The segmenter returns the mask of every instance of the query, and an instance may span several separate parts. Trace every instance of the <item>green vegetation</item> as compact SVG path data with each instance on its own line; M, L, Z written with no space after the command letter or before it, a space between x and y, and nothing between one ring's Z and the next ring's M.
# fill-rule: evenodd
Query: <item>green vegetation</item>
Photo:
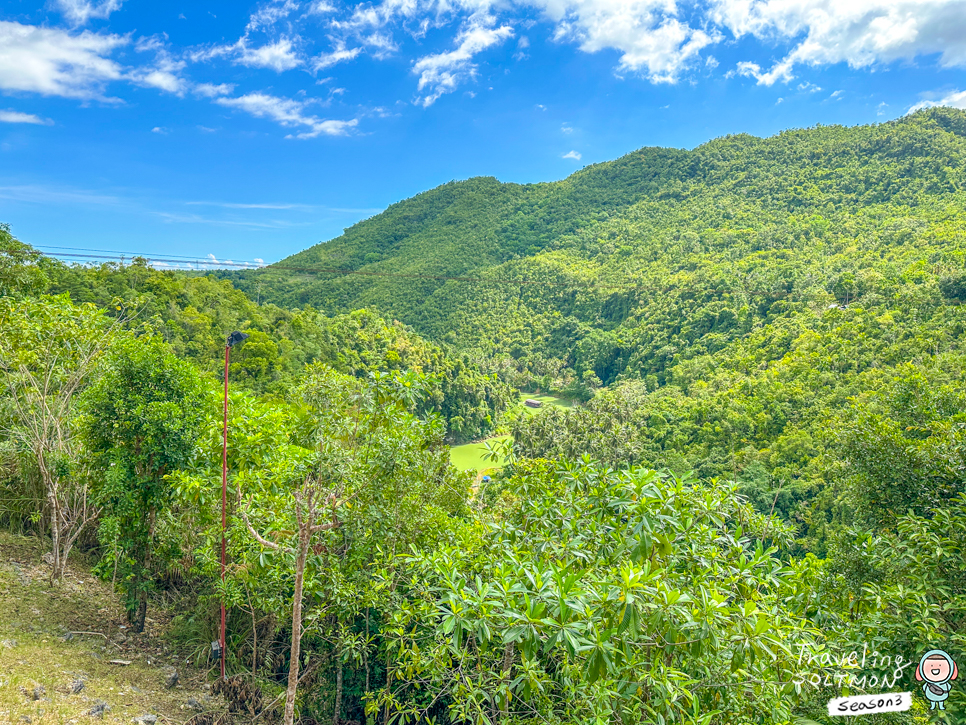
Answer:
M486 443L493 445L510 440L510 436L506 434L501 436L495 436L484 441L466 444L450 448L450 460L452 465L459 470L474 470L481 472L494 468L502 467L506 463L501 459L493 460L487 457L489 450Z
M892 672L879 657L847 674L837 663L857 649L915 661L927 649L942 648L966 666L966 174L966 112L936 108L874 127L797 129L766 140L733 135L690 150L646 149L552 183L522 186L475 178L426 192L278 265L254 272L199 276L152 270L143 259L126 266L70 267L42 257L0 228L0 484L3 524L41 537L52 553L54 588L75 544L122 594L129 617L142 627L148 600L174 599L180 612L172 635L203 661L217 632L219 604L228 604L228 672L263 693L264 722L485 725L830 723L824 703L845 693L882 692ZM221 410L217 393L225 334L236 328L251 336L232 352L229 418L228 567L221 578ZM943 722L966 723L966 689L955 686ZM877 721L913 725L927 720L919 694L912 709ZM887 691L919 690L909 671ZM537 411L521 405L530 396L546 403Z
M484 472L491 468L499 468L505 465L506 461L502 456L494 459L488 446L498 446L511 439L509 433L491 437L483 441L479 441L451 447L450 452L451 464L459 470L475 470L479 472ZM507 420L511 422L522 416L528 416L537 414L547 407L571 408L574 403L556 396L544 394L529 394L523 393L516 405L507 409L506 414ZM536 400L543 404L544 408L534 408L524 405L524 401L530 399Z

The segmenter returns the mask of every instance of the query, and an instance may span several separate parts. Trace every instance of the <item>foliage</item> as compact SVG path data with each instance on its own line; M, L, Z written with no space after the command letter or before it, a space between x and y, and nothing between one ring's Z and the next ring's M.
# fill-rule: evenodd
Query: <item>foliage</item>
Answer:
M101 477L94 493L105 510L100 523L100 537L108 553L101 565L120 575L129 616L137 631L143 631L149 591L157 571L173 553L158 540L158 519L167 516L172 490L165 477L187 464L206 413L212 409L213 397L192 365L175 357L160 338L144 336L122 340L113 350L96 382L85 393L84 439L93 464Z
M722 716L733 722L789 723L794 705L795 640L816 635L806 618L817 604L812 589L817 571L813 560L781 563L767 542L788 537L788 528L741 503L732 488L715 482L705 485L639 468L616 472L586 461L558 469L540 460L524 466L501 494L512 502L501 517L479 528L470 548L461 543L408 557L406 588L411 592L387 625L392 644L394 684L382 691L369 710L385 705L398 714L391 722L421 722L437 701L449 704L447 722L489 723L658 722L709 723Z
M0 224L0 297L13 297L28 294L36 294L46 289L49 281L45 271L50 265L46 258L28 245L18 241L11 235L9 225Z
M52 579L60 579L70 552L78 537L97 512L89 503L87 482L80 461L75 429L76 397L86 383L98 359L116 335L116 328L102 311L90 305L74 306L66 296L0 297L0 401L0 425L8 439L5 454L19 458L17 475L7 487L14 499L31 495L31 473L36 472L44 500L43 507L32 512L38 520L44 513L49 521L53 560Z
M136 317L139 323L146 323L170 345L176 356L191 360L214 375L222 371L225 335L236 328L250 335L245 344L232 353L230 372L234 384L257 392L282 397L298 381L306 364L321 361L344 373L365 377L370 371L415 370L436 377L424 408L444 414L452 441L468 440L483 436L500 424L502 415L512 398L511 389L479 358L459 354L428 342L401 323L385 320L370 309L327 317L307 305L302 309L284 309L271 304L258 305L226 281L210 276L191 276L151 268L145 258L135 258L129 265L105 264L98 267L66 266L44 258L51 290L69 293L74 302L88 302Z
M327 501L323 523L338 525L314 532L301 576L305 599L299 614L309 646L306 664L323 653L332 653L331 676L338 683L329 701L306 706L352 710L359 702L340 702L343 681L372 681L385 669L378 664L378 623L387 615L385 597L373 584L373 568L381 561L385 572L397 553L434 545L454 527L454 518L465 512L470 479L449 467L440 419L414 415L428 381L414 372L374 373L360 381L318 363L310 369L298 402L269 405L239 394L231 399L229 458L233 507L228 533L230 565L225 595L235 607L249 601L261 612L292 617L299 565L299 523L310 488ZM190 546L200 572L213 579L217 576L217 544L220 534L221 426L213 423L204 434L193 465L171 476L179 500L179 527L185 546Z

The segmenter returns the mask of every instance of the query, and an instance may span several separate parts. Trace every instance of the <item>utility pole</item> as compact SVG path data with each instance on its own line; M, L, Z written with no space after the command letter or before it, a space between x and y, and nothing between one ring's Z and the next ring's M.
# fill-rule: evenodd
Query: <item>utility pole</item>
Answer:
M224 404L223 447L222 493L222 515L221 554L220 559L222 588L224 593L226 563L227 485L227 441L228 419L228 376L230 351L231 347L244 341L249 335L234 330L226 339L224 375ZM226 644L226 611L223 593L220 610L220 636L219 640L220 668L221 679L225 680Z

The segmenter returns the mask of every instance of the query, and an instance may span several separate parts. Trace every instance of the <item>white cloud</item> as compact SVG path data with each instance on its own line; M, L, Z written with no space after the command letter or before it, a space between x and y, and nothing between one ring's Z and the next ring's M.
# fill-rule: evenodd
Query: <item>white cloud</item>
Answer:
M84 25L92 18L105 19L113 12L121 7L123 0L105 0L99 3L88 0L57 0L56 4L67 19L75 25Z
M290 0L278 0L263 6L251 15L246 31L265 29L270 28L283 19L299 9L299 4Z
M154 127L153 129L152 127L152 132L158 134L163 135L167 135L169 132L169 130L163 127Z
M675 82L684 70L696 60L703 48L720 40L722 36L716 29L692 28L677 17L677 4L670 0L538 0L539 4L550 19L556 22L556 39L577 41L581 49L590 53L612 48L622 53L619 64L620 70L644 73L652 82Z
M924 100L913 106L909 110L910 113L926 108L938 106L947 106L966 110L966 91L959 91L958 90L949 93L938 100Z
M620 52L619 70L641 72L655 82L674 82L699 56L703 48L722 39L721 31L703 21L693 27L680 17L678 5L674 0L508 0L502 3L491 0L385 0L378 4L357 5L347 19L333 21L331 28L359 38L370 31L378 37L386 37L386 30L393 22L401 22L408 32L419 38L430 27L442 27L454 17L463 16L470 27L490 28L497 23L490 15L509 6L536 7L554 26L554 39L578 43L580 48L590 53L612 48ZM524 59L531 40L520 39L515 58ZM427 85L449 93L450 87L427 81ZM443 84L460 83L447 76L442 76ZM432 102L439 94L435 92L422 100ZM413 22L419 22L419 31L412 29ZM503 27L512 35L511 26L507 23Z
M572 150L567 153L562 155L562 158L567 159L581 160L582 154L574 150Z
M454 91L459 84L475 77L477 68L471 61L475 55L513 36L513 30L508 26L493 28L485 27L477 22L462 30L456 39L458 46L455 50L423 57L414 63L413 72L419 75L418 92L429 91L419 101L425 108L435 102L441 95Z
M773 43L777 40L794 40L798 42L787 55L765 73L754 63L739 64L739 73L755 77L760 84L770 85L779 80L788 81L794 77L792 71L796 65L827 65L845 62L853 69L931 54L940 54L940 64L943 68L966 65L966 13L960 0L711 0L710 20L729 30L738 38L748 35Z
M351 60L357 57L362 51L362 47L357 47L349 49L343 44L338 44L336 49L328 53L323 53L313 59L312 64L314 69L318 71L332 66L342 62Z
M764 85L771 86L778 80L789 81L794 77L791 73L793 63L784 61L775 65L771 71L763 72L761 68L757 63L742 61L737 64L737 74L746 77L750 76L755 78L759 84Z
M229 57L233 63L253 67L267 68L280 72L297 67L303 63L295 48L295 43L301 40L297 35L292 38L283 37L275 42L252 48L247 34L233 44L214 46L191 51L188 56L192 62L199 62L221 57Z
M278 41L255 48L251 48L244 39L240 40L238 48L240 53L237 61L245 66L267 68L280 72L297 67L302 63L294 49L292 40L286 37L282 37Z
M842 95L843 95L844 91L840 89L840 90L833 91L829 97L831 99L841 99Z
M126 44L128 40L116 35L104 35L87 31L74 35L59 29L25 25L14 22L0 21L0 90L38 93L42 95L72 98L105 100L104 89L108 82L122 79L124 75L122 67L108 57L117 48Z
M215 98L221 96L230 95L234 90L235 84L218 84L202 83L194 86L193 92L201 96L211 98Z
M152 87L182 96L188 90L190 83L181 77L180 73L187 65L186 61L172 57L165 45L166 38L153 36L139 38L135 44L135 51L140 52L155 52L154 64L133 70L127 75L128 79L142 86Z
M296 139L312 138L322 135L347 135L358 123L357 119L346 121L319 118L306 112L306 103L286 98L282 98L261 93L253 93L235 98L218 98L215 102L226 107L237 108L257 117L271 119L288 128L304 126L309 129L293 135Z
M53 121L49 119L44 119L38 116L31 114L9 110L0 110L0 122L5 123L22 123L38 125L52 125Z
M566 124L561 125L561 132L568 134L572 133L574 129Z

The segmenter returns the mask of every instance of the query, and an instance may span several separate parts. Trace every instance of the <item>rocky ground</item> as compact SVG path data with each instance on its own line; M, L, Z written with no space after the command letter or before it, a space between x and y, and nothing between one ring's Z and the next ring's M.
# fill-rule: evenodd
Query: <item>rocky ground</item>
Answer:
M166 635L171 616L158 606L150 609L144 634L131 634L121 606L109 583L94 579L87 567L73 564L61 584L49 584L50 567L44 563L41 545L37 538L18 537L0 531L0 724L47 723L174 723L181 725L213 725L228 721L224 700L210 692L214 676L195 667L170 645Z

